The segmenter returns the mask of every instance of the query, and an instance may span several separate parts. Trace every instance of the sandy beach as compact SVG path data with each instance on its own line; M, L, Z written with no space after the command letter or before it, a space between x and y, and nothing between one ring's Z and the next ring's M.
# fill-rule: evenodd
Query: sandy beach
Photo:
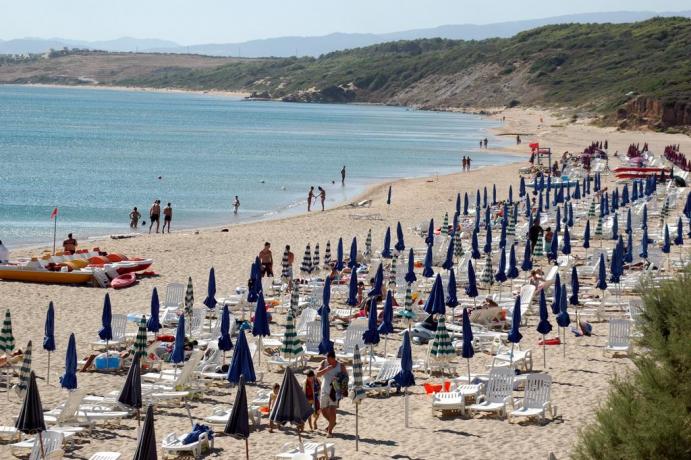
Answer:
M67 338L72 331L76 334L79 358L91 351L90 343L97 339L104 293L110 293L114 313L148 312L152 287L162 292L167 284L193 279L197 306L204 300L209 267L215 267L219 298L246 284L250 265L265 241L271 242L277 271L284 246L290 243L296 256L296 272L306 243L319 243L323 252L328 239L334 248L339 236L347 246L354 235L363 243L368 230L372 230L374 251L381 248L386 227L402 223L407 246L419 248L425 244L412 228L433 218L440 223L445 211L452 215L456 193L475 193L476 188L496 183L498 196L505 196L511 183L517 192L519 167L527 164L530 141L551 147L556 154L579 151L595 140L609 140L609 152L625 152L629 143L647 142L653 152L660 153L666 144L681 144L681 152L691 152L691 140L688 136L592 127L583 120L573 124L546 111L527 109L509 109L492 117L507 120L493 134L524 132L522 145L502 149L516 155L516 163L438 177L400 180L392 183L392 203L386 204L387 183L369 189L361 199L372 199L371 207L357 208L344 205L322 212L315 211L284 219L177 232L164 235L142 235L131 239L97 241L102 250L154 258L158 277L143 279L135 286L122 290L0 282L1 307L11 309L16 345L23 348L29 339L34 343L33 368L37 373L44 408L51 408L66 398L66 392L56 385L62 371ZM595 323L593 337L575 338L569 333L564 359L561 348L547 348L547 370L553 379L552 400L557 407L557 418L542 426L535 423L514 423L491 417L439 417L432 414L430 396L425 395L422 382L440 382L449 378L416 373L417 386L412 388L410 428L404 428L402 397L366 398L360 406L360 451L355 453L355 408L349 400L341 403L334 439L337 457L346 458L473 459L544 459L552 451L559 459L567 458L580 428L591 421L599 402L605 398L610 378L625 373L631 362L625 358L603 357L602 349L607 335L607 323ZM118 451L130 459L136 447L136 419L125 419L121 426L97 427L90 436L79 436L65 458L87 459L96 451ZM251 433L249 441L251 458L271 459L284 443L298 441L292 426L269 434L267 418L262 419L262 429ZM190 402L193 417L200 419L211 414L213 406L231 404L236 393L224 382ZM188 431L189 423L184 407L169 406L156 409L156 431L158 443L167 433ZM47 302L55 302L57 352L52 355L50 386L45 382L47 355L40 347ZM125 372L117 374L78 373L79 386L92 394L103 394L121 387ZM218 434L213 451L206 458L244 458L244 443ZM531 317L523 329L523 348L533 348L536 371L543 369L535 317ZM21 403L13 391L8 402L3 390L0 396L4 409L0 414L0 425L12 425ZM248 397L282 379L282 374L263 368L263 383L248 386ZM486 372L492 358L489 354L477 353L471 362L472 373ZM322 431L304 434L308 440L324 441L325 420L319 419ZM282 332L285 315L275 315L271 331ZM427 346L413 346L414 358L423 359ZM0 458L11 458L8 445L0 445ZM401 341L397 333L389 341L389 350L395 349ZM25 249L13 252L13 256L24 256L38 251ZM474 151L470 156L489 155L483 151ZM332 339L343 333L332 329ZM383 352L383 341L376 350Z

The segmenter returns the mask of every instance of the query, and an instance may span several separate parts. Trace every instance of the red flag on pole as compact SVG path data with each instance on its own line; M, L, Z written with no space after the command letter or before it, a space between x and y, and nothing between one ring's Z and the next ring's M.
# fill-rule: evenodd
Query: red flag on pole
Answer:
M50 216L50 218L51 220L57 217L58 213L58 209L59 208L55 207L52 212Z

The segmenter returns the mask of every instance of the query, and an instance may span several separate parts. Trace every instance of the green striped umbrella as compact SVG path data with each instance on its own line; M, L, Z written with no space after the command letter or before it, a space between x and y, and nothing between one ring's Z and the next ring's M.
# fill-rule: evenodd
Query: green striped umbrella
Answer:
M298 283L293 283L293 284L290 301L290 310L293 314L297 314L299 307L299 287Z
M603 235L603 220L601 216L599 216L597 221L596 228L594 232L594 235L600 237L604 236Z
M281 272L281 276L284 282L288 282L290 277L289 266L289 255L288 257L289 252L287 248L284 251L281 262L282 271Z
M591 218L595 217L596 213L596 207L595 198L592 199L594 200L592 200L587 214L589 218Z
M365 242L365 249L364 256L367 257L371 256L372 252L372 229L369 229L367 235Z
M15 348L15 342L12 330L11 314L9 309L7 309L0 334L0 351L4 351L8 356Z
M358 430L359 420L359 404L366 396L366 391L364 390L363 369L359 347L356 343L353 353L353 364L352 368L353 376L353 385L351 395L353 402L356 406L356 419L355 423L356 443L356 452L359 448L359 434Z
M482 271L480 278L480 282L486 285L490 286L494 283L494 279L492 265L492 260L490 254L487 254L485 261L485 264Z
M508 221L507 228L506 232L507 236L515 236L516 234L516 223L515 219L510 216L509 215Z
M453 240L454 248L454 256L458 259L460 259L464 254L463 246L462 243L462 239L459 232L455 232Z
M391 263L389 277L389 284L396 284L397 270L397 266L398 256L394 255L391 260Z
M326 245L324 257L324 268L330 271L332 262L331 259L331 245L330 240L327 240Z
M308 275L312 272L313 269L312 264L311 247L309 243L306 246L302 261L300 268L301 273Z
M188 282L185 294L184 301L184 312L189 318L188 325L189 323L189 328L188 334L191 335L192 321L193 308L194 302L194 297L192 281L191 277L188 277Z
M319 243L316 243L314 249L313 257L312 262L312 266L314 271L319 271L320 267L320 248Z
M670 214L670 210L669 199L670 198L666 197L663 204L661 211L660 210L661 221L665 222L664 221Z
M31 370L32 360L32 341L29 341L26 348L24 353L19 375L19 382L16 389L21 399L23 398L25 392L28 388Z
M442 225L440 231L442 236L447 236L448 234L449 217L447 211L444 216Z
M435 360L447 361L451 360L455 355L455 351L451 342L451 340L445 325L445 319L444 315L439 315L437 327L431 347L430 354L437 359Z
M533 251L533 257L543 257L544 255L545 238L544 233L541 238L537 243Z
M135 360L142 357L146 356L147 342L147 338L146 321L143 315L138 325L138 329L135 340L133 345L134 357Z
M289 311L287 316L282 347L281 352L288 361L299 356L302 351L302 346L296 332L294 319L291 311Z
M405 298L404 303L404 309L401 314L408 322L409 327L416 316L415 311L414 313L413 309L412 287L409 283L406 288Z

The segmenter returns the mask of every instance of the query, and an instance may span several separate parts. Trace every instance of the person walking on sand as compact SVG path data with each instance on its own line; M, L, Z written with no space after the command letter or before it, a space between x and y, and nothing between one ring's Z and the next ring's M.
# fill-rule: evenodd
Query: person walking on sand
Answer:
M337 391L333 383L345 380L346 385L345 387L347 392L347 374L345 366L337 360L334 350L327 353L325 360L321 362L317 373L317 377L322 379L322 383L319 398L322 413L324 417L328 422L327 431L327 437L332 437L333 430L337 423L336 416L336 410L339 404L339 401L344 395L342 391Z
M288 290L290 291L292 290L293 274L294 254L291 250L290 245L286 245L285 250L287 258L287 264L286 273L288 280Z
M164 223L162 231L162 233L165 233L166 227L166 225L168 229L168 233L170 233L171 221L172 221L173 211L171 205L171 203L167 203L166 209L165 207L163 211L164 217Z
M129 215L130 221L130 228L133 229L137 229L138 225L138 222L141 217L141 215L139 212L137 207L134 207L132 211L131 211Z
M160 210L160 200L155 200L150 208L149 212L150 218L150 223L149 232L150 234L154 223L156 224L156 233L159 233Z
M479 142L480 147L481 149L483 145L483 141L481 139Z
M74 238L72 233L67 234L67 239L63 241L63 249L65 253L70 254L74 254L77 248L78 244L76 239Z
M345 184L346 172L346 167L344 164L341 170L342 186L346 185Z
M235 195L235 197L232 204L235 216L236 215L238 214L238 210L240 206L240 203L238 195Z
M487 138L484 138L484 146L485 150L487 148L488 140Z
M315 196L314 191L314 186L311 186L308 192L307 203L307 211L310 212L311 210L312 203L314 199Z
M313 370L309 369L306 373L305 389L304 390L308 403L313 407L314 411L313 415L308 420L309 426L312 431L318 430L318 426L317 422L319 417L320 409L319 395L321 391L321 385Z
M464 171L466 170L467 162L465 155L464 155L462 159L462 171Z
M319 196L321 203L321 210L324 211L325 205L326 194L325 189L321 188L323 187L318 187L319 191Z
M271 250L269 242L265 242L264 247L258 255L260 261L261 267L261 276L264 277L264 276L273 277L273 259Z

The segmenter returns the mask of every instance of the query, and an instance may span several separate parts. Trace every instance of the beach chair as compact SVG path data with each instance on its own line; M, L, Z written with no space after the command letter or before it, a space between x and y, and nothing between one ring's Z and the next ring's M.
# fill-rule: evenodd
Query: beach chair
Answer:
M472 412L490 412L497 413L501 416L505 416L507 412L507 405L512 404L512 397L514 373L513 369L506 367L494 368L490 371L486 394L479 396L476 403L469 406L465 409Z
M65 438L63 433L49 430L42 433L41 437L42 443L35 438L29 457L29 460L49 460L62 459L64 455L63 444Z
M318 314L316 309L310 308L305 308L300 314L297 319L296 324L296 334L299 336L306 334L307 325L312 322L317 318Z
M111 322L112 334L112 339L108 341L100 340L91 343L92 349L101 349L125 346L126 337L127 317L126 315L118 314L113 314Z
M547 289L553 285L555 281L556 275L559 271L559 267L557 266L552 266L549 271L545 277L543 282L541 286L542 289Z
M176 457L185 452L191 452L195 459L200 457L203 452L213 448L214 440L212 437L210 440L207 433L201 433L198 440L194 442L186 444L182 444L187 434L179 435L170 432L161 442L162 454L162 458L165 459L171 454Z
M86 426L91 428L100 422L106 423L113 422L119 423L121 419L129 416L131 412L122 410L112 410L112 406L108 405L103 406L91 404L83 404L85 397L84 390L77 389L69 392L67 400L53 409L44 413L44 419L47 424L55 425L62 428L62 431L67 430L66 425ZM77 431L70 428L69 431Z
M305 354L311 356L316 356L320 355L319 350L319 345L321 341L321 325L320 321L312 321L306 324L306 332L304 344Z
M514 404L514 408L509 414L509 422L511 422L513 417L536 417L541 424L548 415L554 417L554 412L556 408L551 405L550 393L552 380L550 376L545 374L529 374L525 386L523 399Z
M365 346L363 337L363 333L367 330L367 321L363 318L359 318L350 323L350 324L346 330L344 336L341 340L336 339L335 343L341 345L341 349L338 355L343 358L352 358L356 344L361 349Z
M511 347L502 345L497 351L496 355L494 357L490 366L492 368L510 366L514 369L521 369L526 372L532 371L533 365L532 352L530 349L526 350L521 350L519 345L517 343L513 348L513 355L512 357Z
M121 457L121 453L117 452L97 452L92 455L89 459L90 460L119 460Z
M166 286L165 297L164 301L161 306L163 308L173 308L177 309L181 307L183 303L184 295L186 287L183 283L171 283Z
M277 460L313 460L330 459L335 457L335 444L326 442L320 443L315 442L297 443L291 442L283 445L278 453L273 457Z
M463 415L465 414L465 402L466 398L477 398L480 393L481 393L483 386L482 384L463 384L457 386L454 390L447 392L441 392L433 394L432 405L432 411L434 416L437 411L445 412L450 411L456 411Z
M603 355L610 351L613 355L620 354L629 354L631 350L631 340L630 338L631 320L620 320L610 320L608 327L608 340L603 350Z
M172 374L165 372L143 374L141 379L151 383L142 383L142 390L156 390L173 391L179 388L191 387L194 379L194 371L199 364L202 358L202 351L195 350L179 371Z
M216 406L212 408L212 414L203 418L205 422L214 425L226 425L230 417L233 408L229 406ZM259 410L259 406L253 404L248 407L248 414L250 423L255 427L258 427L261 419L261 413Z
M394 378L401 370L400 360L395 358L389 358L380 367L376 376L372 381L365 383L364 388L368 393L373 393L377 394L386 393L387 396L390 396L392 390L396 385ZM363 358L363 370L368 368L368 358Z

